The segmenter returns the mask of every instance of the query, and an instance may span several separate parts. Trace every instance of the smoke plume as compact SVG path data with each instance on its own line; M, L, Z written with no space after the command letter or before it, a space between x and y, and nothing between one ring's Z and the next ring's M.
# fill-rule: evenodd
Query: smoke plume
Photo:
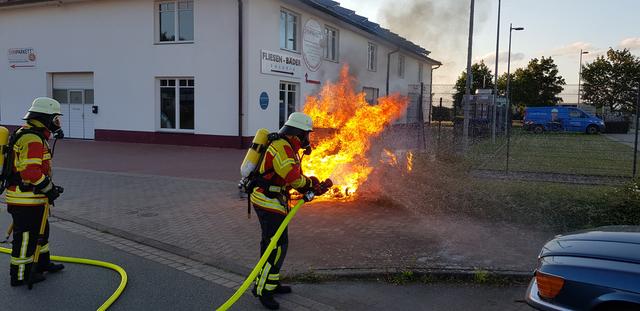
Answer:
M443 67L434 72L434 84L451 84L455 82L455 78L466 68L467 46L469 23L470 0L387 0L382 6L378 14L383 26L432 52L429 56L443 63ZM488 0L475 0L474 29L475 34L485 24L490 12L495 6Z

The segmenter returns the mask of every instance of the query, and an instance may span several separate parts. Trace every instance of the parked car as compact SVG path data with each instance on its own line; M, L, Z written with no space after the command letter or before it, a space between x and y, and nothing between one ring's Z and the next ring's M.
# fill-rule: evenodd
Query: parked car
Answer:
M604 132L605 125L603 120L595 116L590 115L579 108L573 107L549 106L547 107L529 107L525 108L523 123L523 128L539 134L546 131L557 132L561 131L572 132L578 132L591 134L595 134L600 132Z
M609 226L557 237L544 245L538 259L538 266L530 283L525 298L528 304L539 310L621 310L625 311L640 310L640 226Z

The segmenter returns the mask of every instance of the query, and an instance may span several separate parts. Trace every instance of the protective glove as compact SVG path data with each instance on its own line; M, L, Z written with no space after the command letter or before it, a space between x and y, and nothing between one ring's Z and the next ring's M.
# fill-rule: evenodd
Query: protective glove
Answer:
M59 194L62 194L64 192L64 188L62 186L58 186L54 185L54 186L57 190Z
M333 186L333 184L332 180L328 179L325 180L318 185L316 190L314 190L314 194L317 196L320 196L324 194L330 190Z
M50 204L54 204L54 202L60 195L63 191L64 191L62 187L56 186L54 185L49 191L44 193L46 197L47 197Z
M46 175L42 182L34 186L34 193L38 193L43 194L47 197L50 204L54 203L55 199L57 199L64 190L62 187L54 185L49 177Z
M319 188L320 182L318 178L314 176L310 176L309 178L308 176L308 180L304 187L300 188L298 191L303 194L309 191L315 191L318 186Z

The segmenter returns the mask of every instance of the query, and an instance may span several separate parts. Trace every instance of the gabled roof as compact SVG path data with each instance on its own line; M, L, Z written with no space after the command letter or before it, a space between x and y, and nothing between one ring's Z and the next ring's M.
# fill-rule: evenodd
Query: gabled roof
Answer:
M338 2L330 0L299 0L299 1L325 13L335 17L364 31L369 33L405 50L412 53L425 60L441 65L441 63L428 57L431 51L429 51L389 30L382 27L378 24L368 20L366 17L358 15L354 11L340 6Z

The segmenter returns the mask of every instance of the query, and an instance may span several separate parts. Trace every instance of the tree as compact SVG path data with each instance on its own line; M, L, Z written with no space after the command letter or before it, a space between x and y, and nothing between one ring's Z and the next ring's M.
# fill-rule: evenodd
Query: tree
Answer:
M479 63L473 64L471 68L472 76L471 94L475 94L477 89L488 88L492 89L494 85L493 81L494 77L490 69L482 61ZM453 96L455 110L459 112L463 111L461 108L466 86L466 71L463 71L459 77L454 87L455 93Z
M611 47L607 52L606 57L600 56L592 62L587 64L582 67L583 90L581 98L588 104L593 105L599 108L604 106L609 108L613 111L628 113L635 111L635 104L638 92L638 85L640 82L640 58L633 55L627 49L619 50L613 50Z
M521 107L549 106L557 104L563 100L558 96L564 89L562 85L566 85L565 79L558 75L558 68L551 57L547 58L543 57L541 59L535 58L531 60L526 67L515 70L511 77L510 87L512 106ZM507 76L505 72L499 79L498 86L502 95L506 95L506 82Z

